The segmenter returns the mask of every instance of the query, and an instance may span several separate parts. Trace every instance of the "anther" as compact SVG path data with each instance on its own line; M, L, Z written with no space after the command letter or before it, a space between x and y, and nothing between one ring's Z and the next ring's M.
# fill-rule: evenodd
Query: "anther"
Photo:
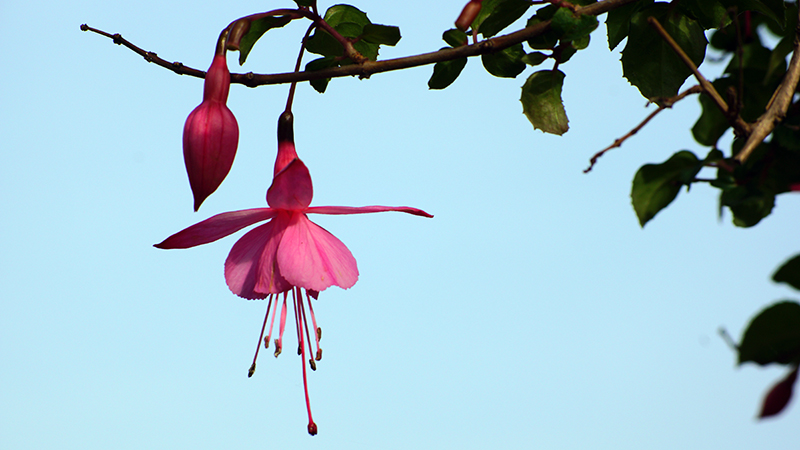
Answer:
M255 371L256 366L255 361L251 366L248 371L248 378L252 377Z

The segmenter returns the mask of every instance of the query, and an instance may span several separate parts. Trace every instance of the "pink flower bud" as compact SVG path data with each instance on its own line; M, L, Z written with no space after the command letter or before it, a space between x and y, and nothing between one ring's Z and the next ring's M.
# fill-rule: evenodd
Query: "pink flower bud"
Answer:
M218 188L230 170L236 153L239 133L235 117L226 105L230 84L230 77L224 53L215 56L205 78L203 102L191 112L186 121L183 136L183 146L185 163L191 188L194 196L194 210L197 211L204 200Z
M763 418L776 415L784 409L791 399L793 392L793 387L797 379L798 373L798 369L796 366L785 378L771 388L765 397L762 405L762 409L758 418Z
M466 31L472 24L481 9L481 0L471 0L464 8L459 16L455 22L456 28L462 31Z

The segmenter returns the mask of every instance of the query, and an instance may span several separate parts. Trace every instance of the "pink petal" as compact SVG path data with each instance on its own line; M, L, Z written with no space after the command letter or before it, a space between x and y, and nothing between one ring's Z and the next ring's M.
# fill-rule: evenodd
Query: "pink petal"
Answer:
M259 299L264 298L270 293L277 293L287 290L292 287L280 275L275 259L275 253L282 234L280 227L276 227L276 221L271 221L250 231L235 243L225 263L225 277L230 290L237 295L249 299Z
M310 204L313 196L313 190L311 178L308 169L300 159L296 158L290 162L287 166L274 177L273 182L267 193L267 201L271 208L290 210L303 210Z
M231 234L257 222L270 219L278 213L272 208L256 208L252 209L222 213L191 226L169 237L162 242L153 246L158 248L165 249L187 248L212 242Z
M291 220L282 237L277 253L277 260L280 272L286 280L292 285L315 291L321 291L332 285L336 285L346 289L352 287L358 279L358 271L356 261L345 245L329 232L310 221L304 213L296 212L291 215Z
M306 213L312 213L332 215L355 214L395 211L408 213L414 215L431 218L434 216L422 210L410 207L369 206L359 207L333 206L319 206L317 207L310 207L306 209Z

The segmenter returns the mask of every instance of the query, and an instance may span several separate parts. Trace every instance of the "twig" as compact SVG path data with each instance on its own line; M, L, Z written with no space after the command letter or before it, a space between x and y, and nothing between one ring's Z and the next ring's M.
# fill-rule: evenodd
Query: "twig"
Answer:
M659 108L650 114L638 125L625 135L615 140L613 144L596 153L590 160L590 166L582 172L587 173L591 171L598 160L601 157L608 151L614 148L621 147L624 141L636 134L639 131L653 118L664 109L671 108L673 104L691 94L699 93L703 92L702 86L696 85L671 98L663 99Z
M367 78L372 74L415 67L500 51L546 32L550 26L550 21L546 21L509 34L489 39L470 45L406 57L379 61L367 61L362 64L354 64L309 72L294 72L275 74L231 73L231 82L253 87L264 85L280 84L357 75L362 78ZM179 62L169 62L159 57L153 52L146 51L134 45L117 34L110 34L83 24L80 30L91 31L112 39L115 43L123 45L142 56L149 62L153 62L178 74L204 78L206 72L183 65ZM606 0L578 8L578 13L596 16L638 0Z
M727 104L722 98L711 83L700 73L697 67L694 63L671 36L666 31L660 23L653 17L649 17L648 21L656 30L683 62L692 72L702 87L704 93L708 95L724 115L728 118L738 135L748 135L750 132L750 125L743 120L740 116L731 117L731 112Z
M766 111L756 122L745 144L735 158L739 163L744 163L758 145L773 131L775 127L785 116L794 94L800 77L800 20L795 31L793 54L784 78L769 103Z

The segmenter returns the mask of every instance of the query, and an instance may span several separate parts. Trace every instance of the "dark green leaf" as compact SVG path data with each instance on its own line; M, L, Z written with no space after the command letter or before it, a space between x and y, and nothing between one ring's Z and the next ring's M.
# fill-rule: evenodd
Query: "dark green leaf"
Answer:
M552 29L549 29L542 34L533 37L527 40L527 42L532 49L552 49L558 44L558 38ZM531 27L550 19L541 19L537 14L529 19L526 24L526 27Z
M529 76L522 88L521 102L523 107L523 112L535 128L550 134L563 135L568 129L568 121L561 97L563 82L565 74L558 70L543 70L536 72Z
M337 66L338 65L334 57L324 57L311 61L305 65L305 71L316 71ZM330 78L311 80L310 83L313 88L320 93L324 93L330 80Z
M582 14L575 15L567 8L559 8L556 12L551 20L551 28L562 41L570 41L587 36L598 26L598 21L595 16Z
M268 17L263 17L257 20L251 21L249 29L242 37L239 46L239 64L243 65L246 59L256 42L264 33L273 28L279 28L284 26L292 20L289 16L280 16L274 17L270 16Z
M632 15L643 7L652 4L653 0L649 0L645 2L635 2L629 3L621 7L609 11L606 18L606 22L608 38L609 50L613 50L624 38L628 36L630 25Z
M560 53L558 53L558 60L559 64L566 63L578 50L570 44L571 45L561 45L557 48L560 48Z
M770 214L774 206L775 195L771 193L767 193L752 189L747 186L737 186L723 191L720 196L720 205L728 207L733 214L733 224L740 227L751 227L759 223L762 219Z
M373 24L368 24L363 27L363 33L360 38L371 43L393 46L397 44L401 38L399 27Z
M429 89L444 89L454 82L460 74L467 62L467 58L466 57L453 60L435 63L433 74L428 83Z
M794 288L800 290L800 253L783 264L775 273L772 278L775 282L779 283L783 282L788 284Z
M709 96L700 94L699 101L701 105L702 112L692 129L693 136L698 143L708 146L714 146L727 129L730 128L730 123L714 102ZM733 86L732 82L730 78L721 78L712 83L716 90L724 95L728 88Z
M325 31L318 28L311 37L306 42L306 50L312 53L330 57L340 57L344 54L344 49L340 43L335 38Z
M634 177L631 194L633 206L642 227L660 211L671 203L676 197L681 187L690 184L702 167L702 164L692 152L684 150L675 154L662 164L648 164L641 167Z
M728 25L731 21L731 16L723 5L720 0L682 0L678 5L690 13L700 24L705 29L720 28Z
M498 0L494 2L494 6L489 14L479 24L473 23L473 28L478 30L484 37L492 37L520 18L528 9L531 5L530 0ZM482 9L486 8L487 2L484 2Z
M800 304L792 301L782 301L771 306L760 312L750 323L744 333L739 348L739 364L751 361L764 366L772 363L789 364L797 361L800 356Z
M480 57L486 70L491 74L498 77L514 78L522 72L526 68L526 64L521 59L526 56L521 43L494 53L484 54Z
M534 66L538 65L545 61L549 57L543 53L539 52L531 52L522 57L521 61L529 65Z
M451 29L443 33L443 40L450 46L455 48L469 44L468 43L468 38L467 34L457 29Z
M694 20L672 11L670 5L665 3L656 3L651 7L635 13L632 18L630 33L626 46L622 53L623 75L638 88L644 97L655 100L675 96L683 83L692 73L671 48L647 21L652 16L658 20L667 32L678 44L694 63L699 66L704 59L707 42L702 27Z

